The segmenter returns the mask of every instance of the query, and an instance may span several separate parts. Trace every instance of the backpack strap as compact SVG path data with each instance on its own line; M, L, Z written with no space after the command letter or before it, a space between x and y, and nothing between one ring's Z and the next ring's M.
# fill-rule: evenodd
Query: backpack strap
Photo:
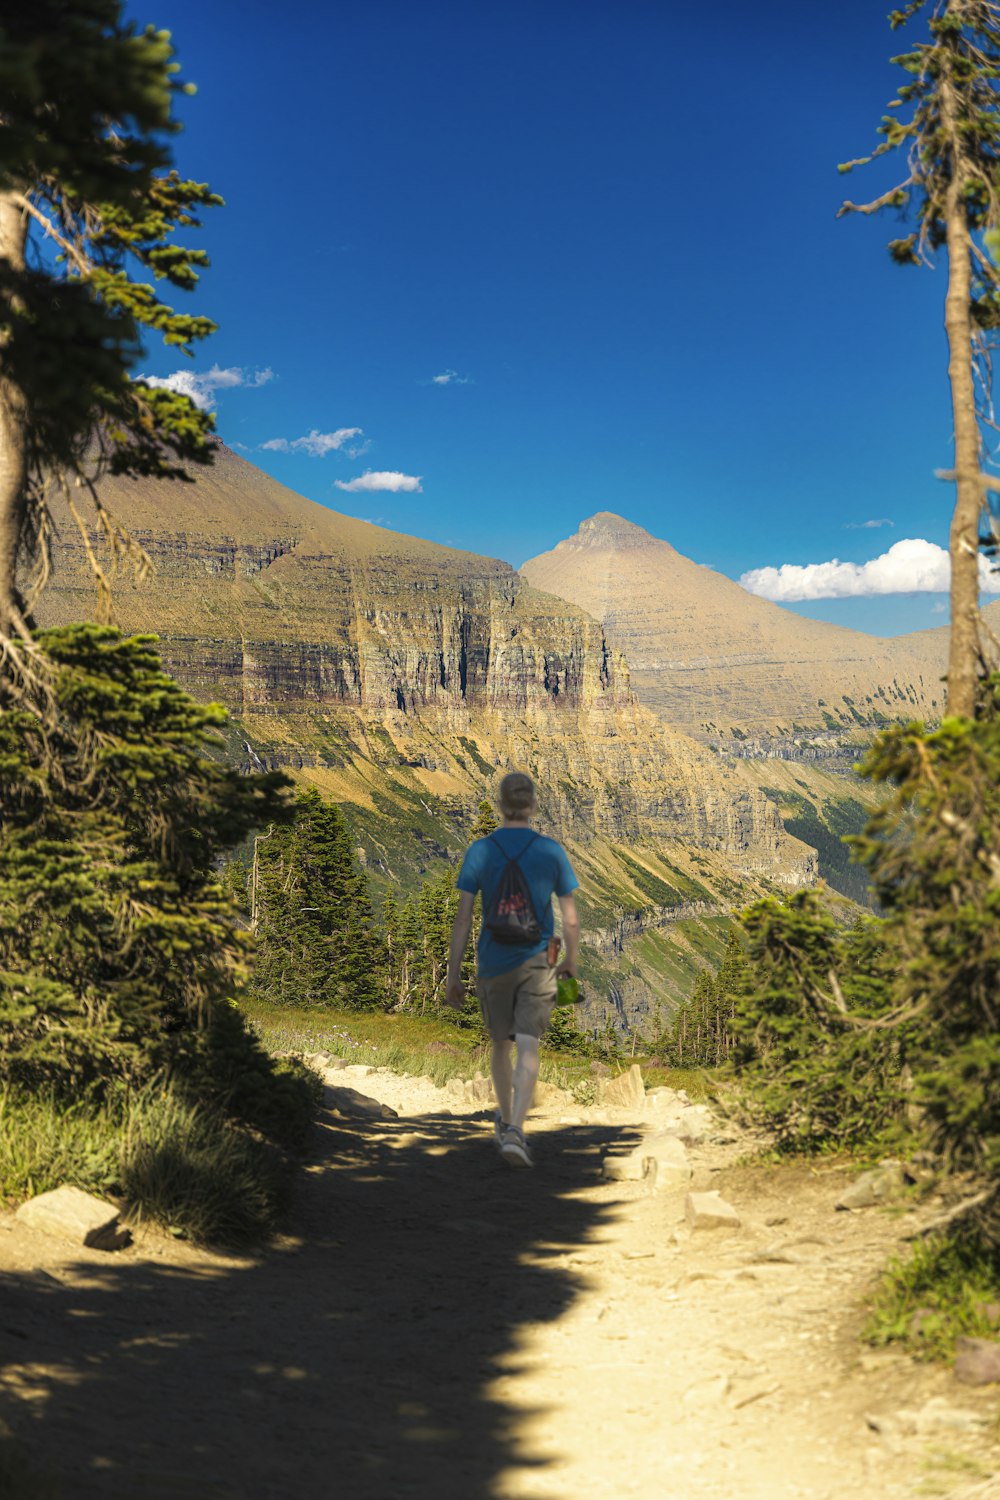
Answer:
M494 834L488 835L488 841L492 843L499 849L507 864L518 863L520 859L532 844L539 839L541 835L537 832L534 832L532 837L522 848L517 854L513 855L507 854L502 845L496 838Z

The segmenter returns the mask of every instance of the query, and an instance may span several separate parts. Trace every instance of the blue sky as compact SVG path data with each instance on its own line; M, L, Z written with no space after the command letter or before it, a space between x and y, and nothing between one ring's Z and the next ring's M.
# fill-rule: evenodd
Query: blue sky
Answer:
M943 318L944 271L895 269L883 247L895 224L833 217L843 196L872 197L891 181L884 163L842 179L835 164L866 152L897 78L888 58L902 47L871 0L810 7L791 0L696 7L656 0L359 0L335 5L299 0L281 8L255 0L131 0L130 14L170 30L197 97L182 103L177 165L225 195L201 236L214 261L191 303L221 325L190 366L226 440L281 481L327 506L516 563L554 545L597 509L615 510L731 577L784 564L868 563L905 538L946 547L952 492L932 475L951 460ZM801 612L885 634L945 623L940 592L789 602ZM175 354L151 350L144 371L165 379L182 367ZM906 582L909 561L873 570ZM342 490L354 480L415 488ZM213 366L243 383L211 387ZM933 575L935 553L916 560Z

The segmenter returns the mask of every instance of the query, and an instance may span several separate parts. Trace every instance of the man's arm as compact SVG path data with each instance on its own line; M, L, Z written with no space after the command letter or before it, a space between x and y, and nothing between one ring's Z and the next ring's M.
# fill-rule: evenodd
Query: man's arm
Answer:
M568 976L576 977L580 927L574 894L559 897L562 921L562 934L566 949L566 956L558 970L558 977Z
M445 1003L460 1010L465 1005L466 991L461 979L461 968L470 931L475 897L470 892L460 891L458 907L452 929L450 944L445 997Z

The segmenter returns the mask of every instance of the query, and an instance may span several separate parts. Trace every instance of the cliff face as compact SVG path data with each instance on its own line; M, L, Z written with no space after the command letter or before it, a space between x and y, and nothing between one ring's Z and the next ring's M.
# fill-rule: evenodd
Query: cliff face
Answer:
M366 777L357 764L361 742L382 734L381 770L436 795L469 796L509 765L523 766L538 778L549 820L580 840L596 833L612 840L652 839L692 845L728 856L736 871L795 882L808 876L808 856L783 834L772 804L739 781L713 756L655 719L634 697L623 657L611 648L601 625L574 606L531 589L505 564L393 534L324 509L288 492L224 449L211 473L190 486L106 484L103 498L150 553L154 573L144 586L122 576L115 584L115 606L123 629L157 631L168 668L196 695L221 700L239 720L262 758L276 765L337 770L363 800ZM43 623L86 617L92 589L82 548L64 524L53 583L44 597Z
M512 765L530 772L541 787L542 826L568 843L581 879L585 919L594 935L593 963L627 1011L629 991L679 993L710 952L684 923L745 899L764 882L795 886L815 876L814 851L785 834L776 806L732 767L649 712L632 693L627 665L596 620L574 605L533 589L503 563L388 532L305 501L223 449L214 468L191 485L106 483L102 498L152 557L153 575L142 586L123 574L113 583L117 620L124 630L157 632L166 666L197 698L224 702L235 718L230 748L251 762L287 767L354 810L355 827L375 883L407 878L462 847L476 804ZM62 517L53 581L43 597L40 624L65 623L92 615L94 592L83 549ZM627 961L632 980L612 981L602 944L611 929L633 938L649 930L652 949Z

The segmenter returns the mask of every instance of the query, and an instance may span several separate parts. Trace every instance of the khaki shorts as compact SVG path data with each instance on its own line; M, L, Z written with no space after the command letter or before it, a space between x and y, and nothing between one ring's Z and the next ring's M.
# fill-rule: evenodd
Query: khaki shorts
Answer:
M549 1025L557 993L556 968L548 963L547 953L543 950L515 968L497 976L477 979L476 992L488 1032L493 1040L513 1039L518 1034L539 1038Z

